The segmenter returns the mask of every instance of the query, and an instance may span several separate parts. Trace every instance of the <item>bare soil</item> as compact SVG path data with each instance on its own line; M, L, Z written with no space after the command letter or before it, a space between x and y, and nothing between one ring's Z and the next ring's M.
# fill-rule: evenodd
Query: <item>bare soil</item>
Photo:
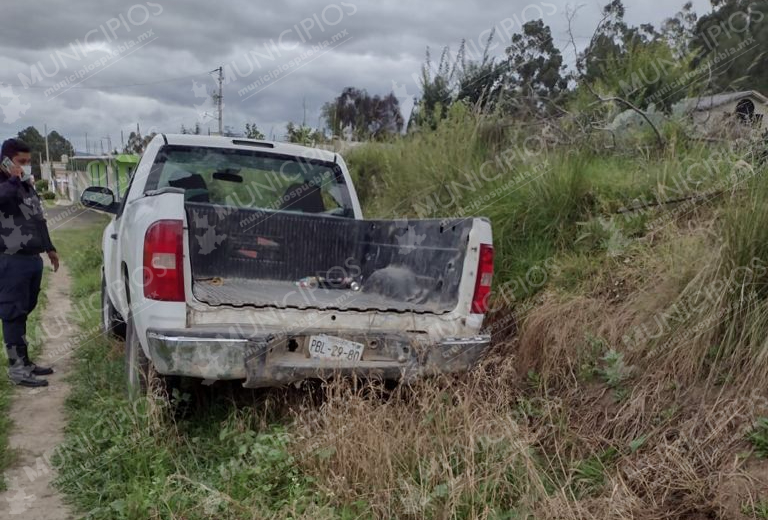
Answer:
M67 349L77 330L71 323L70 281L66 267L62 265L58 273L49 273L48 301L41 320L44 335L42 348L37 358L39 365L54 366L55 374L46 377L50 383L48 387L37 389L16 387L12 400L10 414L13 424L9 440L10 448L16 452L15 464L5 473L9 490L0 494L0 518L39 520L61 520L75 518L52 485L56 472L50 460L56 448L64 439L64 427L66 423L64 404L70 389L65 379L70 371L72 360Z

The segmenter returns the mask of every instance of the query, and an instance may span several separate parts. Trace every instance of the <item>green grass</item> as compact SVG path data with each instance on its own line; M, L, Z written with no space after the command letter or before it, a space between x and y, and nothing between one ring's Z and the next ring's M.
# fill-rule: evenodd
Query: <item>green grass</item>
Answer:
M494 280L497 288L509 287L517 299L530 296L538 290L518 282L553 256L588 250L595 252L611 252L632 238L644 235L649 218L657 215L648 211L615 216L618 209L641 205L721 188L732 172L731 167L736 155L702 146L687 150L683 160L673 152L651 158L614 154L597 154L588 150L546 149L527 139L528 134L512 135L495 142L488 139L483 121L462 106L455 105L446 121L436 131L405 137L391 144L362 146L350 152L346 159L358 188L366 216L387 218L410 217L435 218L485 216L492 220L496 255ZM595 247L586 247L591 241L584 239L585 231Z
M759 419L753 430L748 434L748 439L753 445L756 455L763 458L768 458L768 418L764 417Z
M13 396L14 385L7 379L7 372L0 376L0 490L5 490L7 484L2 476L5 470L13 463L15 456L9 446L9 435L13 425L9 417L9 412ZM50 270L46 267L44 271L42 286L37 308L30 316L28 322L28 341L30 345L30 354L33 359L40 349L38 338L40 327L40 317L47 301L46 290ZM7 366L7 357L4 353L0 358L0 362ZM0 327L0 342L3 346L3 351L5 352L2 330Z
M741 512L745 515L750 515L758 519L768 519L768 500L764 500L752 505L746 504L741 507Z
M198 415L176 422L161 401L143 400L133 407L125 398L122 344L92 333L76 351L76 368L72 380L72 393L68 401L69 422L66 441L56 460L61 469L57 484L89 518L249 518L255 511L260 516L278 515L280 510L299 511L313 498L307 478L300 474L286 446L289 440L281 417L266 415L263 409L269 403L255 396L252 405L236 408L227 400L225 391ZM82 312L81 330L97 331L100 309L86 306L88 299L99 290L100 263L99 230L58 232L55 238L72 273L74 302Z
M662 458L648 418L667 414L664 424L680 420L664 388L698 388L694 376L734 372L731 380L762 383L768 368L760 348L768 331L763 264L751 266L760 279L738 284L742 292L723 293L712 309L677 328L671 327L658 343L670 348L652 351L651 340L626 353L619 342L607 339L613 325L623 333L642 310L605 302L599 286L622 287L627 270L635 270L637 292L649 291L661 304L698 294L703 283L720 278L755 258L768 258L768 190L757 183L711 203L635 213L626 217L614 214L622 207L723 188L729 181L729 154L701 146L651 155L598 154L588 150L548 150L531 154L522 152L520 136L490 137L484 123L457 104L440 128L390 143L356 149L347 157L368 217L442 217L487 216L493 221L497 290L536 309L541 297L557 312L560 301L576 301L570 316L550 315L543 328L564 328L563 337L548 337L546 342L566 345L559 351L532 354L548 358L524 386L503 361L482 380L469 377L445 386L415 386L402 398L381 399L358 393L329 395L320 408L287 391L231 393L219 386L201 392L205 404L183 419L174 418L162 401L149 398L132 407L124 397L122 345L94 333L77 349L66 444L61 453L58 485L88 518L363 518L368 517L525 518L539 500L560 499L560 518L571 518L570 505L583 499L596 508L622 481L623 465L639 451L679 480L682 496L689 477L693 496L700 482L685 470L701 466L694 453L673 461ZM85 305L98 299L100 266L99 229L57 232L56 239L72 272L74 304L81 309L81 330L98 331L99 309ZM722 309L732 311L702 342L690 346L685 333L699 320ZM664 492L650 476L647 497L624 490L627 508L660 502ZM711 236L703 238L683 227L693 220L714 220ZM549 366L566 373L561 386L546 374ZM582 310L582 301L600 306L598 316ZM756 451L767 434L756 429ZM689 167L706 159L709 169ZM630 446L620 452L607 446Z

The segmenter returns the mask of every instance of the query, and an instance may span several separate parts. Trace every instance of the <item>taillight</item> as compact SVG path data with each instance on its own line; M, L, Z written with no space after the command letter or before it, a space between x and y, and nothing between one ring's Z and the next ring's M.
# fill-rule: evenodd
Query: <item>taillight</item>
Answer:
M493 259L494 253L492 245L486 244L481 244L479 250L479 256L475 289L471 308L471 312L475 314L485 314L488 309L488 300L490 296L493 273Z
M185 302L183 266L183 220L161 220L151 225L145 234L143 262L144 272L144 297L154 300L176 302Z

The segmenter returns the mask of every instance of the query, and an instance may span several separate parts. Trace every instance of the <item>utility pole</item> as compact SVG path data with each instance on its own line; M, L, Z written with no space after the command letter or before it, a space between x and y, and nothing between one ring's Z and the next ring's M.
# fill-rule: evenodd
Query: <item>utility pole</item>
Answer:
M218 70L219 74L218 79L219 86L218 105L218 116L219 134L223 136L223 67L220 66Z
M48 137L47 124L44 125L45 137L45 142L46 158L46 162L50 165L49 148L48 141Z
M218 129L219 135L223 135L223 68L221 65L220 67L211 71L211 73L218 72L218 93L213 95L214 100L216 101L217 109Z
M88 136L86 131L85 136L85 138L86 154L90 154L88 139Z
M125 149L124 134L123 130L121 128L121 150L123 150Z

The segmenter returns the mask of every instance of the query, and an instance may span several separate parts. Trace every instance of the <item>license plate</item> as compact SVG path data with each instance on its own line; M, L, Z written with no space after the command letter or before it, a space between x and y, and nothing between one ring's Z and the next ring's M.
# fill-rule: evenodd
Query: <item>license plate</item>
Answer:
M310 337L309 346L309 353L311 358L322 359L329 359L350 362L361 360L364 348L363 344L336 337L325 335L316 335Z

